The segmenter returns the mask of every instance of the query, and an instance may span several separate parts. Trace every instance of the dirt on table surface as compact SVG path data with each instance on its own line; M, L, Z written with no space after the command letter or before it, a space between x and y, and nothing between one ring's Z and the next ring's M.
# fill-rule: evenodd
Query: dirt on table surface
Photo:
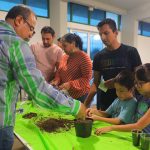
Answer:
M70 120L59 118L58 119L52 118L48 118L45 120L41 120L37 122L37 125L40 129L50 133L53 132L61 132L61 129L65 131L67 131L71 129L72 126L73 128L74 124L74 120Z
M28 113L22 116L22 117L26 119L30 119L37 116L37 113L29 112L31 113Z

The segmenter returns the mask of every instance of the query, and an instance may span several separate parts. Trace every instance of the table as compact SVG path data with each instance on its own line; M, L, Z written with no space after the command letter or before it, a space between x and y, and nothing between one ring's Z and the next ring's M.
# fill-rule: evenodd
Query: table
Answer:
M131 133L129 132L117 132L115 131L104 134L100 136L96 136L94 133L94 130L99 127L103 127L107 125L109 125L108 124L101 122L94 122L93 127L92 134L89 138L84 138L76 137L74 128L68 131L64 131L60 133L50 133L42 131L38 128L35 124L37 118L27 119L22 118L22 115L30 112L34 112L38 114L38 117L42 116L55 117L60 117L70 119L74 119L73 116L67 115L62 114L47 110L36 106L30 101L28 101L24 102L18 103L17 109L19 108L23 108L24 110L23 114L21 113L17 113L16 116L15 133L23 140L26 145L27 146L34 150L138 150L139 148L132 145L132 140Z

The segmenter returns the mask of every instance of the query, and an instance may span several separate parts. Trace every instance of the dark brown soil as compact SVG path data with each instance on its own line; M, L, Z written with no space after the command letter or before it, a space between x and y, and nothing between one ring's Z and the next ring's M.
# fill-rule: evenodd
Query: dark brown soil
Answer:
M28 113L22 116L23 118L27 119L31 119L32 117L36 117L38 115L35 113L32 112Z
M60 129L62 129L66 131L70 130L72 126L73 128L74 124L74 121L72 120L63 119L61 118L57 119L51 118L46 119L48 120L41 120L37 122L37 125L40 129L50 133L53 132L60 132Z

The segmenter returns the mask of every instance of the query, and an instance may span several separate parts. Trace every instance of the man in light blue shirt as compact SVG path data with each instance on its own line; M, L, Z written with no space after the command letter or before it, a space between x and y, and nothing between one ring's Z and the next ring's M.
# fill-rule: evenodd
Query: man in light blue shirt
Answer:
M87 110L87 115L94 120L102 121L113 124L125 124L132 123L137 105L137 102L133 95L134 79L133 75L131 72L124 70L116 76L114 80L114 84L116 91L117 96L118 96L114 101L109 107L106 111L103 111L95 109L91 109L91 108Z

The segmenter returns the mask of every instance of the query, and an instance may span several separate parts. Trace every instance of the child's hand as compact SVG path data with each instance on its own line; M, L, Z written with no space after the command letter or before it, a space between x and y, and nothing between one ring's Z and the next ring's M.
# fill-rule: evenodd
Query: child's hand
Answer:
M99 115L99 111L95 108L90 108L86 109L86 114L89 118L90 116L91 118L92 114Z
M87 117L94 120L95 121L100 119L100 116L93 114L89 117Z
M102 135L100 134L106 133L112 131L112 127L110 126L102 128L100 128L96 129L94 133L97 135Z

